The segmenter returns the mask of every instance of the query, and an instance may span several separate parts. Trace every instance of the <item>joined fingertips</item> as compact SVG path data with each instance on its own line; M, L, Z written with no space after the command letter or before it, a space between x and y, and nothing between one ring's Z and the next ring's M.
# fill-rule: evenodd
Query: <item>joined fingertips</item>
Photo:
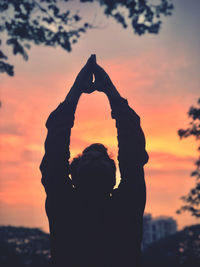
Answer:
M96 63L96 54L92 54L91 57L93 62Z

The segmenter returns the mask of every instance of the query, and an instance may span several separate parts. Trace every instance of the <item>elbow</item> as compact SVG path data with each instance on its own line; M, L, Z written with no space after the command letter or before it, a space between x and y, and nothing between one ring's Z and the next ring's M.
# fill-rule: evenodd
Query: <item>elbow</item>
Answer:
M144 165L149 161L149 156L147 152L145 151L147 150L145 150L143 162L143 166Z
M40 171L42 175L41 182L44 187L45 187L45 182L46 178L45 180L46 174L46 170L45 157L43 157L42 161L39 167Z
M45 161L44 156L39 167L41 174L45 173L44 172L45 165Z

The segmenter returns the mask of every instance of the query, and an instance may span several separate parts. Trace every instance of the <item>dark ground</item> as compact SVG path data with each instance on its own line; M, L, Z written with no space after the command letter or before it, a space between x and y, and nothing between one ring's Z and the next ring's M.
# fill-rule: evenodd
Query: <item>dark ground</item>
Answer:
M7 226L0 226L0 267L7 267L41 266L48 266L50 257L49 248L49 235L36 228L31 228ZM200 225L195 225L193 226L187 227L182 231L153 243L148 248L143 251L142 262L143 260L143 267L200 267Z

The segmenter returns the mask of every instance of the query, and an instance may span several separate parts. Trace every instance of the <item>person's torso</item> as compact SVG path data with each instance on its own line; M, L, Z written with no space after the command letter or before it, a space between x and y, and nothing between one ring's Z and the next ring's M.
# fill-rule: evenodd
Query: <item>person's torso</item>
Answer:
M139 266L134 264L138 261L140 246L141 232L139 219L136 215L133 208L132 210L128 207L111 198L104 202L100 203L94 201L89 203L81 200L74 194L73 198L70 202L56 210L56 215L50 208L48 213L50 224L52 258L53 262L62 264L62 266L72 267L98 267ZM135 206L130 204L130 207Z

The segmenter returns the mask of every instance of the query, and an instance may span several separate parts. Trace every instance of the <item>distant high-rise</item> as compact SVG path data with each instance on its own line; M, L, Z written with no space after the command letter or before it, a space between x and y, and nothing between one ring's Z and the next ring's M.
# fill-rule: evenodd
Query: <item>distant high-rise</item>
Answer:
M151 242L152 244L152 232L153 234L152 227L152 218L151 214L147 214L147 212L143 217L143 236L142 247L147 247Z
M167 236L173 234L177 231L177 224L175 220L171 217L164 216L160 216L152 219L152 218L151 214L145 214L143 218L143 238L142 247L145 248L151 243Z
M162 216L155 218L153 221L152 229L153 231L152 241L155 241L167 236L173 234L177 231L177 226L176 221L171 217Z

